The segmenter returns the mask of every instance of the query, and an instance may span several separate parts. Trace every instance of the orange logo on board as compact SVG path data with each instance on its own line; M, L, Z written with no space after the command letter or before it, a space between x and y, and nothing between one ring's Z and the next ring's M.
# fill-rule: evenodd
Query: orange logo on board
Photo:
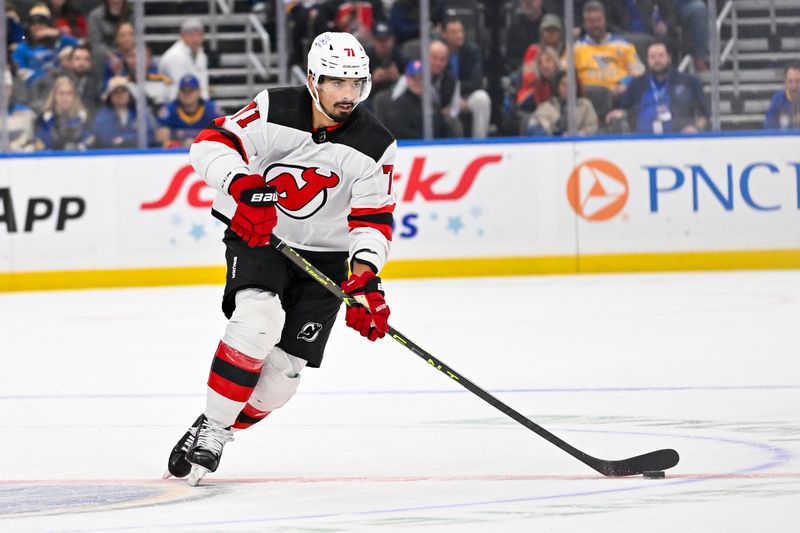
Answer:
M572 171L567 184L567 195L569 203L577 214L588 221L602 221L610 219L620 212L626 204L628 196L628 185L626 177L620 168L608 161L600 159L593 159L580 164Z

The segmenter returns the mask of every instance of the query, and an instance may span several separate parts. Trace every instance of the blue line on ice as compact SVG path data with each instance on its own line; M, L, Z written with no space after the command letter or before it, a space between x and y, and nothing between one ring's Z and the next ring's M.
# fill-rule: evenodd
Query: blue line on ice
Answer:
M653 392L708 391L738 391L747 390L760 391L783 390L795 390L800 389L800 385L742 385L720 386L669 386L647 387L590 387L568 388L529 388L487 389L491 394L545 393L585 393ZM146 399L175 398L193 398L206 397L204 393L147 393L113 394L109 393L85 394L0 395L0 400L48 400L59 399L64 400L75 399L79 400L88 399L127 399L131 398ZM469 394L469 391L460 389L452 390L354 390L303 392L297 394L310 396L321 395L341 396L354 395L417 395L440 394Z

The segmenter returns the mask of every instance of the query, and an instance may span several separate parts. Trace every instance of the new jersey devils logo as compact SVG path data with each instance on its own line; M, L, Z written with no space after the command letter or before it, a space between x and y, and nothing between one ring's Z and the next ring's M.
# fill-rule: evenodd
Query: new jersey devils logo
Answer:
M321 323L313 322L309 322L302 326L296 338L310 343L316 340L323 327Z
M327 176L317 167L308 168L299 166L277 163L267 168L264 174L267 184L275 186L279 194L278 207L284 214L296 219L305 219L311 216L321 209L326 203L329 189L336 187L340 182L340 177L331 170Z

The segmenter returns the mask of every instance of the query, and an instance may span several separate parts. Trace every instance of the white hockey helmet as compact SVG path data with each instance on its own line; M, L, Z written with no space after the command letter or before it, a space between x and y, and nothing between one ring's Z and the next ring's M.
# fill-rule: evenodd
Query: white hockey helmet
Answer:
M360 42L351 33L325 32L315 37L308 54L308 71L313 80L313 87L309 84L308 89L317 107L321 112L317 91L320 76L327 76L341 78L360 78L365 80L360 96L354 107L369 96L371 89L371 78L369 66L369 58Z

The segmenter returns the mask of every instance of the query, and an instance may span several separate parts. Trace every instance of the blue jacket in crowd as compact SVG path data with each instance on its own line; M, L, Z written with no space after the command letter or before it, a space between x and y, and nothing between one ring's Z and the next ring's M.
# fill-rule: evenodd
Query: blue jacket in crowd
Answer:
M35 127L35 135L40 149L55 150L83 150L93 143L93 135L88 123L88 117L84 111L73 117L61 118L51 111L47 111L37 119Z
M792 102L786 90L780 90L772 98L766 114L764 126L767 129L800 129L800 102Z
M102 107L98 112L95 119L94 128L96 136L95 148L128 148L137 147L138 143L137 116L136 108L134 104L130 108L128 122L123 124L118 113L109 106ZM147 143L149 147L154 141L154 125L149 115L146 119L147 133ZM121 138L122 142L118 144L113 143L116 138Z
M190 138L193 139L199 134L201 130L207 127L212 120L225 114L213 101L205 101L201 99L199 109L192 115L187 115L180 106L177 100L163 106L158 113L158 121L159 125L171 129L171 139L179 141L183 141Z
M74 47L79 44L77 40L71 37L62 35L49 47L42 44L31 44L27 39L18 45L12 54L12 58L20 70L26 82L30 85L35 81L44 77L49 71L58 67L59 63L58 53L65 47Z
M657 117L655 91L659 91L663 99L662 104L668 106L671 116L671 121L663 123L663 133L680 132L686 127L694 124L698 116L702 116L708 119L710 115L710 107L708 99L705 95L700 80L694 76L672 70L667 77L665 85L657 84L650 72L634 79L620 98L619 107L629 111L629 117L635 120L634 126L636 131L644 133L653 133L653 122Z

